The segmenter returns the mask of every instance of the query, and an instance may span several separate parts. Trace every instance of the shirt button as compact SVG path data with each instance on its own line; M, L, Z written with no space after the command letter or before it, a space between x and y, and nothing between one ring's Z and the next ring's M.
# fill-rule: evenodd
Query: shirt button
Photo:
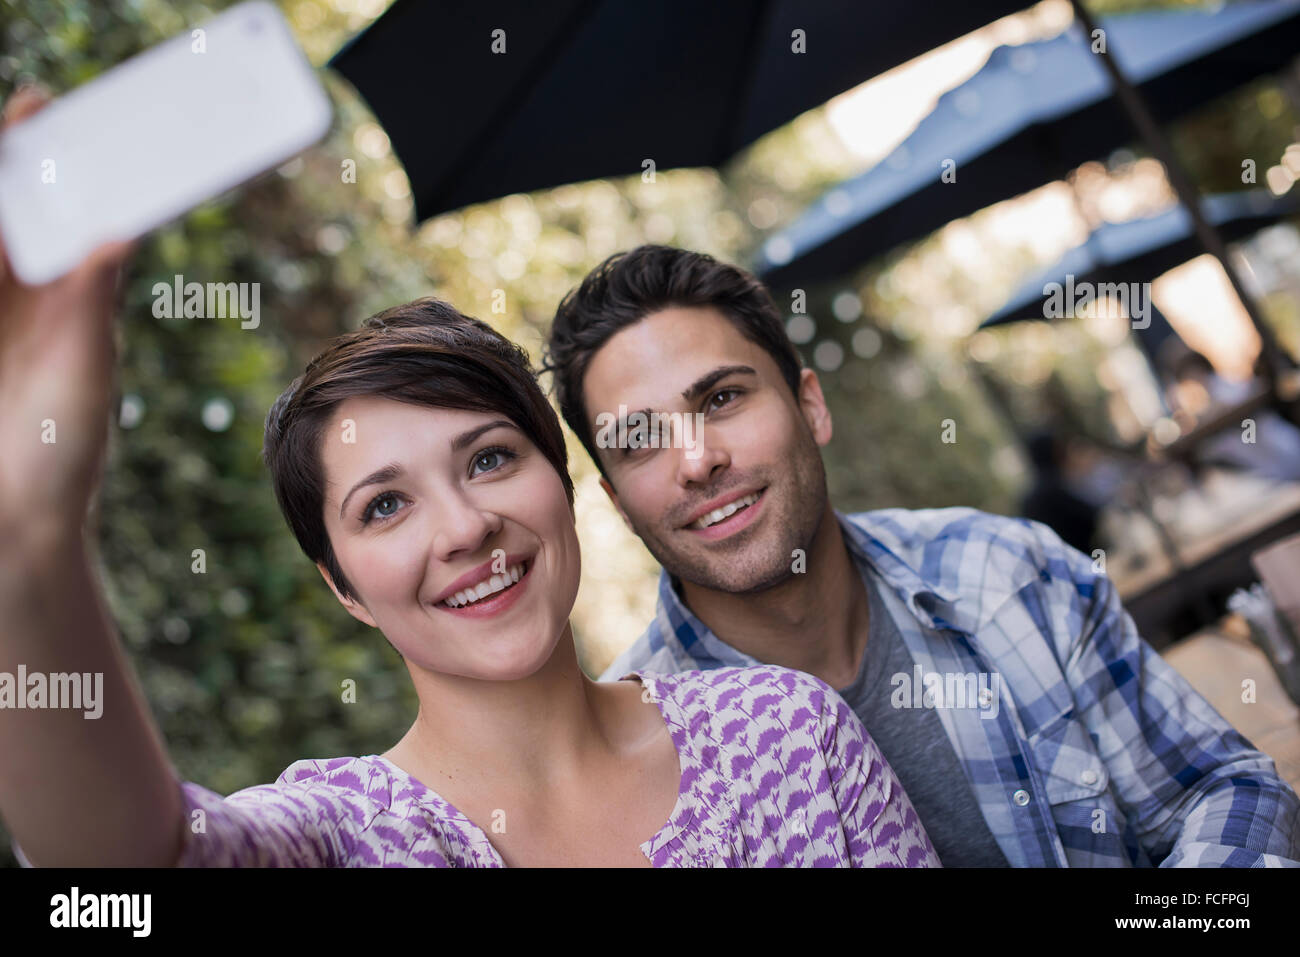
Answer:
M985 689L979 692L979 702L981 706L988 707L993 701L994 697L992 691L988 689Z
M1081 775L1082 783L1086 785L1092 785L1096 783L1098 779L1098 774L1096 770L1090 768L1083 771Z
M1017 789L1012 796L1015 804L1022 807L1028 804L1030 799L1029 792L1023 789Z

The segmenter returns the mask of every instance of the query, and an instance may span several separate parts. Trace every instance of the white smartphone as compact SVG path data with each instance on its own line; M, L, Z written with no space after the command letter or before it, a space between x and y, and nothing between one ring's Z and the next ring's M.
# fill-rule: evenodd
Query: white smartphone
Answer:
M52 102L36 114L0 134L0 232L15 275L26 284L46 283L68 272L104 241L133 239L177 217L197 205L291 158L324 136L333 118L330 101L279 11L271 3L247 1L132 58Z

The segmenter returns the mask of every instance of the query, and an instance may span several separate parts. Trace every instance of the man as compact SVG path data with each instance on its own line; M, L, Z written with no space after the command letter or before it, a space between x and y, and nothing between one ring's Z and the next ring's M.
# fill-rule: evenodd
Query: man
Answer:
M1048 525L1070 546L1084 552L1091 552L1101 513L1099 506L1080 495L1074 488L1068 474L1071 452L1070 440L1054 431L1042 430L1030 435L1027 441L1029 457L1034 473L1033 484L1021 501L1020 511L1023 516Z
M545 355L562 414L597 463L603 487L624 519L663 567L656 620L601 678L615 680L633 669L666 672L771 663L810 672L838 690L862 720L898 774L946 866L1300 866L1300 802L1273 767L1141 639L1106 575L1044 525L963 508L909 510L890 508L846 516L831 506L819 449L831 440L832 422L815 373L802 367L768 291L750 274L701 254L659 246L646 246L609 258L564 298L558 309ZM917 467L944 467L940 453Z

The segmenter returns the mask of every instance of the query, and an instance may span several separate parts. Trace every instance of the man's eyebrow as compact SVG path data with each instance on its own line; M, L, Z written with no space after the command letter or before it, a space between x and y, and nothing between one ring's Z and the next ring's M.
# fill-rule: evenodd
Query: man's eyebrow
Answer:
M720 367L709 372L699 378L680 394L688 402L695 402L712 388L719 381L731 375L740 374L757 375L756 370L748 365L739 364Z
M625 416L619 419L615 424L620 433L628 429L627 422L632 416L641 415L647 422L652 421L653 411L649 407L639 410L632 410Z
M360 489L371 485L389 482L403 474L403 469L399 463L391 462L368 475L351 488L342 501L339 513L340 520L345 515L347 503L354 493ZM490 430L501 427L516 428L513 423L505 419L496 419L462 433L451 442L452 451L460 451Z
M693 403L708 392L718 382L731 375L757 375L755 368L742 364L736 364L717 368L702 376L680 393L685 401ZM630 410L626 416L614 423L619 435L625 434L627 419L639 414L644 417L644 421L653 422L654 411L648 407L638 410ZM630 450L625 446L619 449L620 457L626 457Z
M627 423L630 418L640 414L643 422L650 423L655 422L653 409L647 408L629 411L628 415L619 419L615 424L616 434L621 436L628 434L630 428ZM631 450L626 443L620 443L616 452L620 458L625 458L629 455Z

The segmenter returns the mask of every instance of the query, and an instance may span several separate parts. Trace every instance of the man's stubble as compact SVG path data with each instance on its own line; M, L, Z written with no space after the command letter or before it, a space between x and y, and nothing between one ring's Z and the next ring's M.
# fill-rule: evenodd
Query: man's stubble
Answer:
M794 576L797 553L807 557L828 503L826 478L820 450L806 424L800 419L796 446L792 451L792 467L784 471L743 475L697 497L700 503L732 489L766 484L765 515L724 542L713 544L704 542L692 549L672 548L665 544L662 525L647 527L629 517L635 532L658 562L672 576L705 589L739 595L763 593ZM669 530L671 536L679 541L686 532Z

